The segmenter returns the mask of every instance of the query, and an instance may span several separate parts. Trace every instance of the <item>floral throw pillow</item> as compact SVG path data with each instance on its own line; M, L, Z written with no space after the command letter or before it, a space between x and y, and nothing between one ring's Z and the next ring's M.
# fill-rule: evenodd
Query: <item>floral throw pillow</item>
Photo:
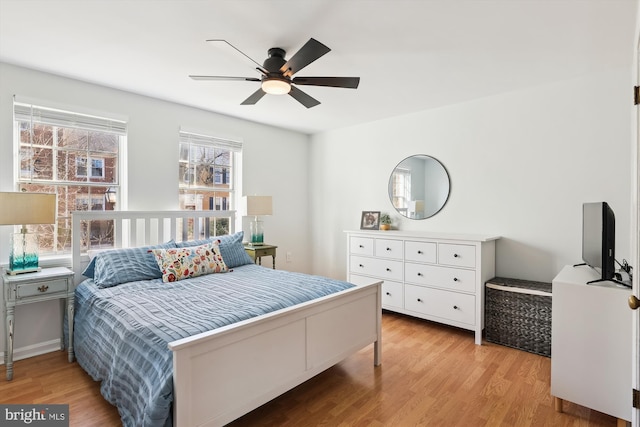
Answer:
M219 251L218 241L206 244L192 247L161 249L154 249L150 250L155 257L158 265L162 274L163 282L172 282L207 274L216 273L223 273L229 271Z

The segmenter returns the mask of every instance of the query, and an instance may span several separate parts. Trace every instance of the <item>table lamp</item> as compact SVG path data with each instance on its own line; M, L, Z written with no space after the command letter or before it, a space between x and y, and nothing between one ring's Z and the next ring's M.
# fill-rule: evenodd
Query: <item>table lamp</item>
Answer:
M254 220L250 224L250 238L249 243L254 246L259 246L264 244L263 222L259 218L260 215L272 215L272 196L244 196L243 199L244 211L247 216L255 216Z
M39 252L38 235L27 231L26 224L54 224L56 219L56 195L43 193L9 192L0 192L0 225L22 225L21 233L12 233L11 248L7 273L12 275L42 270L38 265L38 256Z

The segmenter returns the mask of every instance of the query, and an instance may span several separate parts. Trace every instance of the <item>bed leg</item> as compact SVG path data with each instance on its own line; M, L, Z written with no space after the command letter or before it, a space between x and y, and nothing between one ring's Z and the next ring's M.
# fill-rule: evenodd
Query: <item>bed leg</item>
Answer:
M380 366L381 364L381 345L380 340L374 342L374 366Z

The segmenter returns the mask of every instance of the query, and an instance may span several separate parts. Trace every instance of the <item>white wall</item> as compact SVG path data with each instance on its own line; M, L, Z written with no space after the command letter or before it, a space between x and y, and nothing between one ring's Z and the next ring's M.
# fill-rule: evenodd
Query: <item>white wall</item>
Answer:
M0 165L0 191L14 191L12 101L14 95L128 117L128 169L128 209L133 210L178 209L178 131L181 126L210 132L216 136L239 138L244 142L243 163L243 194L273 195L273 216L264 217L266 242L278 244L278 268L294 271L310 271L308 252L309 231L307 191L308 151L309 136L298 133L258 124L126 92L0 63ZM59 308L56 302L19 307L16 311L16 349L56 339L59 334L58 324L49 320L58 318ZM0 264L8 264L10 226L2 226L0 230ZM292 263L285 263L285 252L292 252ZM2 316L0 336L4 344L4 318ZM248 232L248 223L245 218L243 229Z
M362 210L379 210L391 213L399 229L497 234L503 236L497 245L497 275L550 282L563 266L581 261L581 208L583 201L608 201L616 215L616 258L630 260L630 202L631 181L630 120L631 98L630 69L624 68L469 102L384 120L312 136L311 204L314 251L314 272L337 278L346 277L346 238L343 231L358 228ZM434 217L420 221L401 219L390 203L387 192L389 175L397 163L411 154L426 154L437 158L446 166L451 178L451 194L447 205Z

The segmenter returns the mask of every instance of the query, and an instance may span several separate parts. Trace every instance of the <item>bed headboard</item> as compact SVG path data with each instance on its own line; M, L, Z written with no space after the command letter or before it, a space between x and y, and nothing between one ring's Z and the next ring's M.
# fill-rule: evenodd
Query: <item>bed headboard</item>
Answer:
M158 244L173 239L178 242L188 240L206 238L215 235L215 230L210 230L209 219L214 218L229 219L229 233L235 233L236 211L202 211L186 210L182 211L72 211L72 268L75 274L74 283L78 285L83 279L82 272L89 262L88 249L100 249L105 246L93 242L86 231L87 221L113 221L112 237L109 241L109 248L124 248ZM83 239L85 243L83 248Z

